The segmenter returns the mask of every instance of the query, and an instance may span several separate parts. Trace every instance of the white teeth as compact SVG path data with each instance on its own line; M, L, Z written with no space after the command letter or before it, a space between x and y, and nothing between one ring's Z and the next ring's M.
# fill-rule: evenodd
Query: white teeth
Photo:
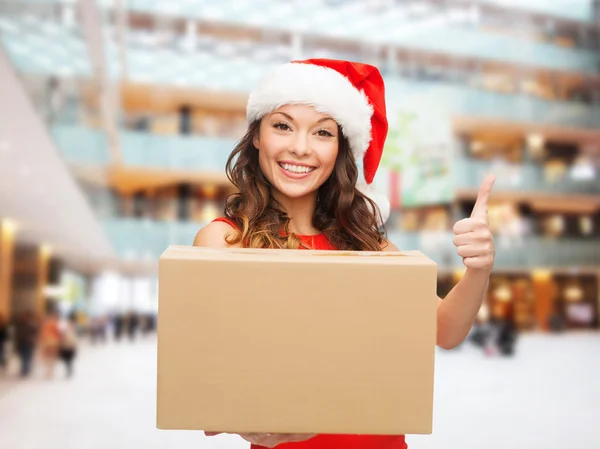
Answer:
M279 164L286 170L295 173L307 173L313 170L314 168L309 167L305 166L300 166L289 164L281 163L283 164Z

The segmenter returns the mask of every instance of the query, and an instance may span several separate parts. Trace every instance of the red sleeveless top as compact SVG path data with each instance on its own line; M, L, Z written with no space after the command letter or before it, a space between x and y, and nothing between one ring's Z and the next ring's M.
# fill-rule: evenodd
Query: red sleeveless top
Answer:
M277 449L408 449L404 436L400 435L391 436L369 435L319 435L307 441L281 444L276 446ZM297 235L304 243L312 249L319 250L334 250L336 249L327 239L324 234L318 234L316 235ZM237 226L229 219L222 217L213 221L224 222L237 229ZM256 445L251 445L251 449L266 449L266 448Z

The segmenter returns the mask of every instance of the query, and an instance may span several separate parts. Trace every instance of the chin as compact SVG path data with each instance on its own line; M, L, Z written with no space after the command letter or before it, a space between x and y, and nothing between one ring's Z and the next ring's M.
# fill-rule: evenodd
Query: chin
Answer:
M278 188L279 193L286 198L293 199L298 199L315 194L316 194L316 190L309 190L305 189L301 190L293 189L283 189L279 190Z
M318 188L314 188L301 186L296 186L292 187L288 186L274 185L275 189L283 196L290 199L298 199L306 197L312 195L316 195Z

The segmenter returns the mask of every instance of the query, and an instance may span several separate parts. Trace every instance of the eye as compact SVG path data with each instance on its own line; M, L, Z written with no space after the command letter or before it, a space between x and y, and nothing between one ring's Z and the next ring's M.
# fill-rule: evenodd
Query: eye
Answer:
M282 131L287 131L292 129L286 123L280 122L275 124L274 123L273 127Z
M326 130L319 130L317 134L321 137L334 137L333 134Z

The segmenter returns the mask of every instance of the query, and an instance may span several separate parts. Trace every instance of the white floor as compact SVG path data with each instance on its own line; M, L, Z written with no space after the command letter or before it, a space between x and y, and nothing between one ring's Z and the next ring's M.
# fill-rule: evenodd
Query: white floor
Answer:
M521 339L515 359L487 358L470 346L451 352L440 352L437 359L436 396L434 434L430 436L408 436L410 449L497 449L516 448L539 449L600 449L600 333L592 334L574 334L557 337L534 335ZM10 375L0 377L0 449L188 449L245 448L249 445L233 435L206 438L199 432L157 431L154 426L155 341L149 340L83 348L74 380L63 380L61 370L55 380L48 381L38 378L22 382Z

